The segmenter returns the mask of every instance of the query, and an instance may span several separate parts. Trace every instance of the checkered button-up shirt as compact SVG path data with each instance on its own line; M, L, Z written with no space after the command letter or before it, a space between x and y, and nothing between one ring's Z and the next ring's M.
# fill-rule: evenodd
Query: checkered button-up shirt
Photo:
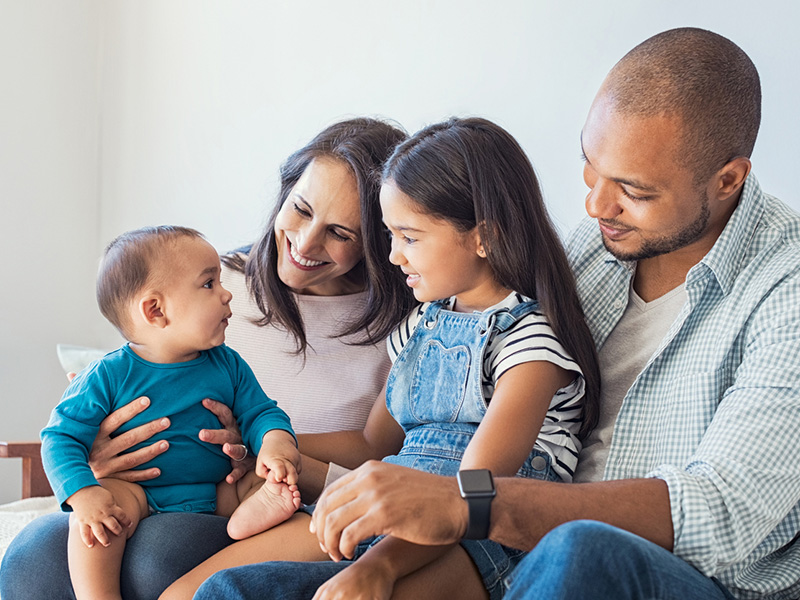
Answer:
M708 576L717 577L737 598L798 598L800 594L800 410L800 216L778 200L762 192L754 175L748 177L738 206L710 253L689 271L686 280L687 301L663 341L626 394L616 422L603 479L657 477L668 484L674 533L674 553ZM617 260L604 249L596 222L590 218L580 225L567 244L589 326L600 348L625 311L634 265Z

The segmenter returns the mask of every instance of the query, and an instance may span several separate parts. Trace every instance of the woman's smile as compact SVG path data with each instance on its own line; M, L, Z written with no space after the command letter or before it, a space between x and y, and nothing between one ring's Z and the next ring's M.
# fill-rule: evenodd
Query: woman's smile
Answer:
M291 242L287 237L287 244L289 251L290 260L299 268L304 269L312 269L329 263L325 261L312 260L304 257L299 253L297 251Z

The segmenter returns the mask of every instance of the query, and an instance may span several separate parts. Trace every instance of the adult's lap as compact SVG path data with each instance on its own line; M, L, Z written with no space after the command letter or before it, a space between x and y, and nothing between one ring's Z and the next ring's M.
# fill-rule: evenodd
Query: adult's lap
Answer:
M127 600L141 600L157 598L167 586L200 563L232 542L226 531L227 519L213 515L189 513L166 513L154 515L142 521L127 545L123 561L121 578L123 595ZM74 600L67 564L67 545L69 514L55 513L37 519L24 528L9 546L0 569L0 597L18 600L37 600L44 598L55 600Z

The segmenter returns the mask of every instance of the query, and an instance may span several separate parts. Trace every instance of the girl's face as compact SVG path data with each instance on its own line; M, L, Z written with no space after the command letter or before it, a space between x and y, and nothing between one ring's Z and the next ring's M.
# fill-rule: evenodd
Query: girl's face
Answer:
M421 302L438 300L456 296L455 310L462 312L481 311L497 303L507 296L510 292L497 283L488 264L477 230L462 233L447 221L421 212L421 207L411 198L398 189L392 181L387 181L381 188L380 197L383 219L392 236L392 249L388 259L407 275L407 283L412 289L416 299Z
M361 276L351 272L363 257L359 195L355 178L346 164L330 158L317 158L310 163L289 194L276 219L274 227L278 254L277 272L282 282L297 293L326 296L345 295L362 290L364 285Z

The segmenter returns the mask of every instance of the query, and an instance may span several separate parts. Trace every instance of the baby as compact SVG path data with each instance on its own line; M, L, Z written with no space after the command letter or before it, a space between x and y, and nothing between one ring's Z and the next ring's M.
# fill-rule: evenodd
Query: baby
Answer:
M48 477L63 510L72 510L68 548L70 574L77 598L120 598L119 576L125 544L140 520L155 512L182 511L214 513L231 517L228 528L231 537L244 538L286 520L301 505L297 484L300 456L288 416L263 392L249 366L224 343L232 294L221 286L219 256L197 230L165 226L140 229L121 235L107 247L98 273L97 300L103 314L129 342L88 367L73 379L42 433L42 455ZM95 478L88 464L88 454L102 419L117 408L143 395L152 403L146 415L139 415L118 430L118 434L158 417L170 417L170 427L160 435L169 442L169 450L145 465L161 469L159 478L139 483ZM256 469L234 485L223 482L231 466L220 447L199 440L200 429L220 427L216 417L200 403L209 397L230 407L249 449L258 455Z

